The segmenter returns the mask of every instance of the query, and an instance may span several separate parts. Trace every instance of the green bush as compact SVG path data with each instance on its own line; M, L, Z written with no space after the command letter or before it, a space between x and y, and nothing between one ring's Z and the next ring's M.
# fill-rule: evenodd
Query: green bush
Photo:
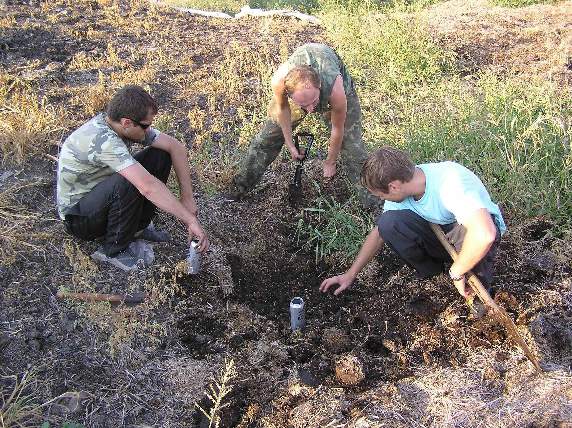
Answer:
M550 3L555 3L559 0L491 0L491 3L501 6L510 7L522 7L531 5L535 4Z
M294 10L306 13L311 13L315 11L319 8L319 4L318 0L249 0L248 5L252 8L260 8L265 10L274 9L287 9Z
M516 79L501 79L493 74L483 75L472 84L465 83L458 79L449 80L428 88L420 88L392 106L399 111L396 122L390 125L372 126L372 134L377 136L375 145L388 144L402 147L410 153L416 162L455 160L472 169L483 181L490 191L512 218L519 220L532 216L544 215L554 219L561 227L570 228L572 215L572 148L569 143L571 135L566 123L570 114L568 107L572 99L571 93L557 92L556 88L545 82Z
M370 100L376 103L382 102L383 98L406 90L412 85L426 84L433 82L454 71L454 53L445 51L431 39L426 29L410 14L393 12L387 13L378 13L368 4L362 4L361 9L349 11L331 6L325 7L320 17L334 46L358 82L360 90L369 92L378 99Z
M316 262L322 259L332 257L339 261L348 262L356 256L366 235L373 228L372 223L367 214L360 210L360 206L353 197L343 203L337 201L331 197L320 195L315 202L315 206L303 209L297 225L297 233L298 241L304 242L304 247L315 252Z

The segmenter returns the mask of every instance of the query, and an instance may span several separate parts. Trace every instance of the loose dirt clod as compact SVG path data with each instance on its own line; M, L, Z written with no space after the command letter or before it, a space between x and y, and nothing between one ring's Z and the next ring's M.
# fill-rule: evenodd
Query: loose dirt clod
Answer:
M349 350L351 345L351 341L347 334L338 328L332 327L324 330L322 337L322 342L326 349L334 353L341 353Z
M363 364L358 357L351 355L347 355L337 360L335 368L336 379L341 383L348 386L353 386L358 384L365 379L364 369Z

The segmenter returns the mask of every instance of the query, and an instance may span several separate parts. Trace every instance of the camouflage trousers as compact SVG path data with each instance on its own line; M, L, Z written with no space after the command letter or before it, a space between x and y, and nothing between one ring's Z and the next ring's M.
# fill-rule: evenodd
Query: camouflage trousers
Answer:
M283 133L277 121L276 106L273 100L268 107L268 118L260 131L253 140L241 165L239 172L234 178L234 185L238 193L244 194L251 190L259 181L267 168L277 157L284 143ZM362 115L357 93L353 92L346 95L347 101L347 111L341 151L342 164L349 181L356 186L361 197L366 197L367 191L359 185L362 165L367 157L367 153L362 140ZM293 131L302 121L307 113L291 102L290 105ZM322 115L331 132L331 123L328 111Z

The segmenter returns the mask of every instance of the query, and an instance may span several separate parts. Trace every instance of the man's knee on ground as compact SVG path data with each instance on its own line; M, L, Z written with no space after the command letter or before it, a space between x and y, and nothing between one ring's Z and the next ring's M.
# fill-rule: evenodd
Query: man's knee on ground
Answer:
M396 229L396 225L400 222L400 211L393 210L384 212L379 218L377 222L378 229L381 237L385 242L391 242L395 236Z

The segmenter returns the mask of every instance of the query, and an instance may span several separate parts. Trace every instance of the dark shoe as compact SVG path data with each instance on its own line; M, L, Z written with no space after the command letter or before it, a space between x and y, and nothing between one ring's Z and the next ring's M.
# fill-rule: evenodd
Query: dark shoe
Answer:
M96 261L107 262L127 272L135 270L140 266L147 267L152 264L154 257L153 247L140 240L131 242L127 248L119 253L112 256L108 256L103 252L101 247L95 252L90 257Z
M157 230L151 222L146 228L140 231L135 234L135 238L140 239L147 241L160 243L161 242L166 242L170 240L170 235L166 232Z

